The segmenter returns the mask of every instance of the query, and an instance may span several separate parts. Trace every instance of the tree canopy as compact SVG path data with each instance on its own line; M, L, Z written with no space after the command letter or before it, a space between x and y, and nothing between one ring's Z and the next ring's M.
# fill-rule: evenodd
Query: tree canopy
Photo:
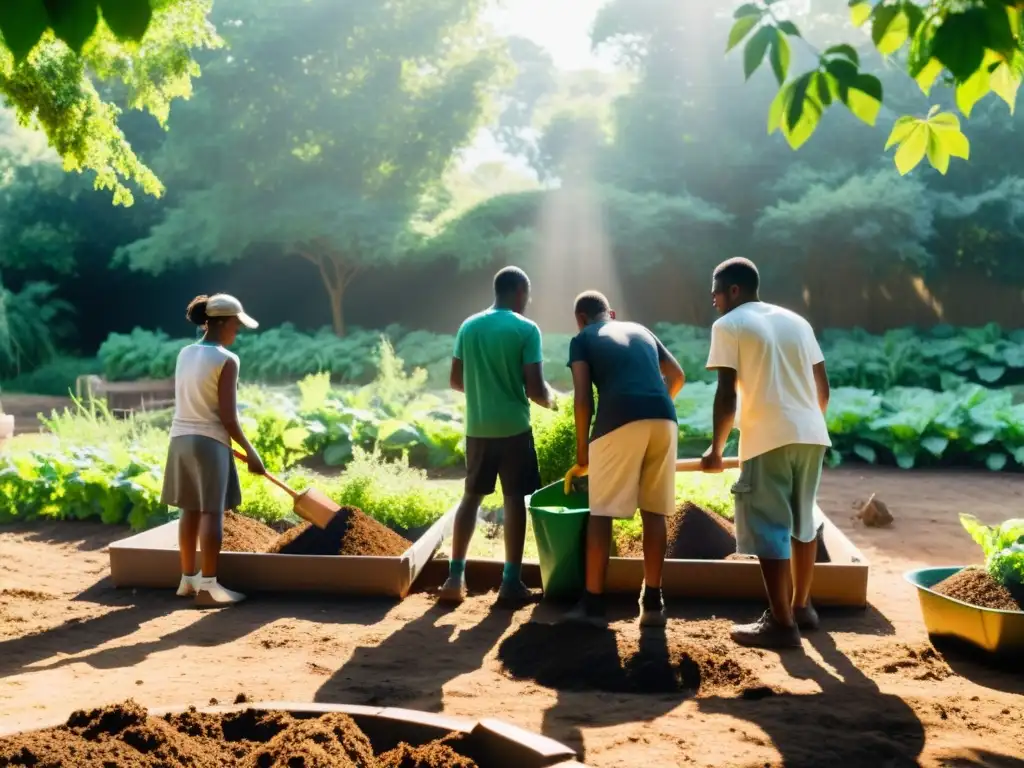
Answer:
M978 103L991 93L1004 101L1012 115L1024 70L1024 32L1021 0L847 0L851 25L868 33L877 53L906 72L928 99L939 80L953 87L955 108L968 119ZM744 3L734 13L735 22L728 37L727 51L743 44L743 71L748 80L767 61L778 82L779 90L768 112L768 133L780 131L795 150L804 144L816 130L826 109L843 103L855 116L873 127L884 102L881 79L864 70L857 48L844 41L820 49L811 43L793 20L779 16L774 9L785 6L777 0ZM900 116L893 125L884 149L896 148L893 160L900 174L907 174L926 158L939 173L946 174L952 158L969 159L970 143L961 129L961 120L941 103L934 103L917 114ZM792 77L793 45L799 45L815 59L815 67Z
M123 107L147 111L164 125L172 100L190 96L193 78L200 73L192 51L219 46L220 40L207 18L212 0L35 0L0 3L0 93L23 125L42 130L68 171L94 171L96 187L112 191L115 204L130 205L133 199L130 183L150 195L161 195L164 187L149 167L136 155L118 123Z
M471 139L485 114L488 93L501 66L500 50L478 21L479 3L462 0L393 0L387 3L351 3L340 6L331 0L250 2L228 0L217 4L215 17L229 44L230 52L213 56L205 64L202 90L171 117L171 130L155 164L174 189L174 199L148 236L124 248L123 255L134 268L157 272L189 260L202 263L236 261L262 245L279 248L315 266L329 297L335 331L343 334L345 289L365 270L408 255L431 223L418 217L425 195L441 182L456 151Z

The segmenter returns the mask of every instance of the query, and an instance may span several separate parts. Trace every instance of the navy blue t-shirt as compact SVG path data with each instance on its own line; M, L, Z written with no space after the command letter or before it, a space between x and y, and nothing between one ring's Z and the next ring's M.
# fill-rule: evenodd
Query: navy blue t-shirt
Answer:
M657 337L645 327L636 323L612 320L586 326L569 344L569 367L575 362L587 362L590 368L592 381L598 391L597 413L590 440L593 441L626 424L636 421L652 419L676 420L676 412L660 369L660 363L669 357L669 353Z

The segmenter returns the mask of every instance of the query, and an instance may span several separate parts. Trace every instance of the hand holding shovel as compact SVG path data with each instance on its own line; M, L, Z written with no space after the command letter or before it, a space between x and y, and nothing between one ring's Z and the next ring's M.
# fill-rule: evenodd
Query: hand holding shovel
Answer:
M310 488L300 492L295 491L279 479L264 469L261 475L292 497L294 512L300 517L324 530L341 508L325 494L314 488ZM236 458L243 462L249 463L246 455L237 450L233 452Z

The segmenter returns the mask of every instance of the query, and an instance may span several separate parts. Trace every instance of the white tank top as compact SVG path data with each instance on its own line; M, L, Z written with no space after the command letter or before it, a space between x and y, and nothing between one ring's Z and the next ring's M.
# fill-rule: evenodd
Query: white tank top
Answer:
M207 436L231 447L231 439L220 418L218 390L221 373L226 362L233 359L238 365L238 357L221 346L205 343L196 343L182 349L177 359L175 374L175 410L170 432L170 438L188 435Z

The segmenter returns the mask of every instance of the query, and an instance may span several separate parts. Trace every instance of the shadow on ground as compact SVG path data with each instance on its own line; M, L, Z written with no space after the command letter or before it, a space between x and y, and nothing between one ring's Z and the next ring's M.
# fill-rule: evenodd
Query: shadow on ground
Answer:
M138 590L116 589L106 577L74 599L99 604L112 610L98 617L70 621L48 630L0 642L0 678L27 670L53 669L82 662L100 670L134 666L152 654L185 646L212 647L232 642L280 619L302 620L324 624L374 624L381 620L397 603L391 599L352 600L341 603L325 600L323 596L259 595L239 605L218 610L196 611L188 599L177 598L171 590ZM158 618L179 612L196 616L189 624L155 639L107 648L102 646L130 636L146 623ZM359 605L359 611L346 611L346 606ZM40 662L60 656L46 664Z
M459 629L444 620L451 610L435 604L420 616L408 622L377 645L357 647L349 660L322 685L313 698L316 702L395 706L438 712L443 709L443 686L452 679L480 668L485 657L511 625L515 614L475 600L463 605L480 610L480 620L471 627ZM409 658L422 660L414 668L409 665Z

